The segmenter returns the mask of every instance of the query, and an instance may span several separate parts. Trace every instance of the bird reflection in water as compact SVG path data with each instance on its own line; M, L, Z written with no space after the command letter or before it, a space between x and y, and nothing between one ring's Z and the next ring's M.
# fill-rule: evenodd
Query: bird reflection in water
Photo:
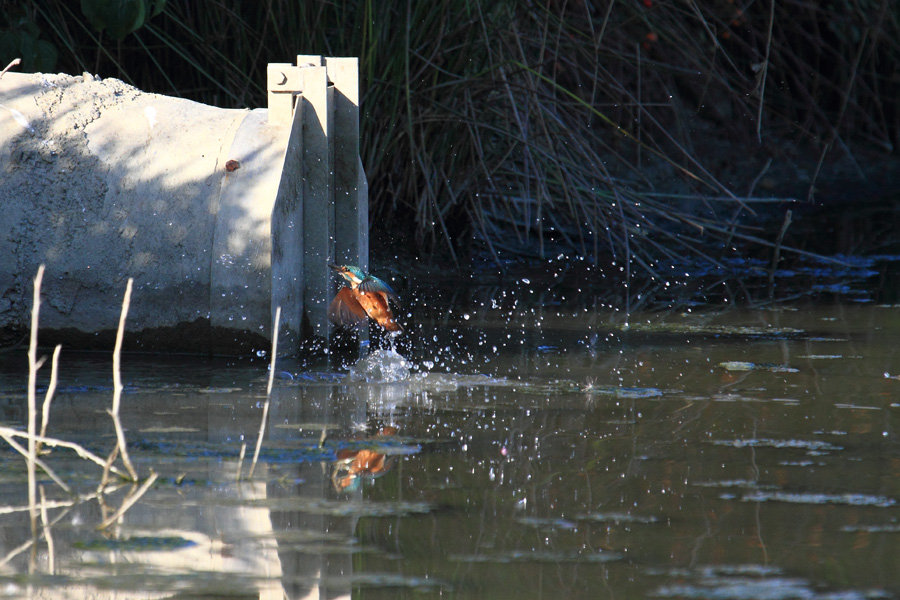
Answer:
M388 457L382 452L370 449L353 450L348 448L338 451L332 474L332 481L336 491L352 491L358 489L362 478L374 478L382 476L392 468L396 457ZM390 426L384 426L372 437L367 439L376 441L380 438L396 435L398 431L396 427Z

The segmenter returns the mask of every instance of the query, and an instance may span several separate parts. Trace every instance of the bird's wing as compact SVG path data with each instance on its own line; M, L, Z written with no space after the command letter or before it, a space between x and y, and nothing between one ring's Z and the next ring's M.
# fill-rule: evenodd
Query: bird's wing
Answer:
M380 279L371 275L367 275L358 285L358 289L362 292L367 293L381 293L391 300L398 304L399 304L399 297L387 283Z
M353 296L350 289L346 287L342 287L331 303L328 310L328 317L330 321L338 325L343 325L347 326L356 324L368 318L365 310Z

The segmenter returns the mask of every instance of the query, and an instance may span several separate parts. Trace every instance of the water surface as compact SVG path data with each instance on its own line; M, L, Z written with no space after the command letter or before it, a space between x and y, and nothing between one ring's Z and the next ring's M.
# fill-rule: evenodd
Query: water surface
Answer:
M633 316L625 328L618 313L488 307L443 315L415 325L403 354L379 351L354 370L307 369L283 360L279 365L258 466L251 480L248 474L265 402L267 364L264 359L206 360L125 355L122 416L132 459L142 477L158 472L159 479L118 522L100 531L97 527L134 489L124 482L96 496L102 469L60 448L43 458L82 498L72 498L42 473L50 531L40 524L33 546L23 459L5 444L0 452L0 590L10 597L242 597L483 598L883 598L900 596L900 355L900 307L866 305ZM50 412L48 435L82 444L105 458L116 442L110 417L111 369L108 355L68 355L63 350L59 388ZM26 419L24 357L6 355L0 367L0 402L4 424L21 428Z

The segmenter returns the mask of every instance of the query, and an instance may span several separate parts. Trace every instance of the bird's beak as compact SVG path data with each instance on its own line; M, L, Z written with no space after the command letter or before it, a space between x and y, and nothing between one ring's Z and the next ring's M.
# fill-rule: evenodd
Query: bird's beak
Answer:
M332 269L336 271L340 271L344 268L343 267L333 264L329 263L328 267L329 266Z

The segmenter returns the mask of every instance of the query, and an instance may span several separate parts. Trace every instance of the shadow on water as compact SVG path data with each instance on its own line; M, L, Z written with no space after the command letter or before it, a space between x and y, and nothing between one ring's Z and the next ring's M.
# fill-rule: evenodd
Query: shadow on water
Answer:
M43 476L51 527L43 532L32 563L24 460L5 446L0 452L0 585L8 596L77 597L168 596L431 598L884 598L900 595L900 444L899 308L853 304L800 310L759 310L632 319L627 329L597 312L504 311L487 306L416 324L407 358L381 348L347 374L280 363L259 463L253 480L236 478L248 471L266 394L265 361L170 359L133 356L126 363L122 417L137 470L161 474L151 490L110 530L97 531L106 509L96 500L73 500ZM68 356L63 352L60 388L51 410L49 432L105 456L116 442L108 416L112 377L107 356ZM12 358L0 367L0 402L4 424L19 426L25 421L25 369ZM43 458L81 494L93 493L99 480L98 469L60 448ZM115 505L131 486L121 485L107 494Z

